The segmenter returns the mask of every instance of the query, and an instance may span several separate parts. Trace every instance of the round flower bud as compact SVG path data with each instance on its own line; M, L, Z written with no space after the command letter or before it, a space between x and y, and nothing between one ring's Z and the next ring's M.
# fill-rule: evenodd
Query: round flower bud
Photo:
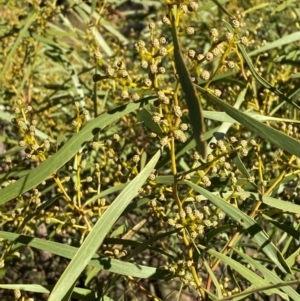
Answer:
M181 210L179 214L181 218L185 218L186 216L186 212L183 210Z
M216 97L220 97L222 93L220 90L216 89L214 90L214 94Z
M240 27L240 24L238 20L234 19L234 21L233 19L231 23L233 27L233 28L237 28Z
M195 151L193 155L193 160L196 161L200 160L200 156L198 152Z
M141 63L141 67L145 69L149 68L148 67L148 62L146 60L142 60Z
M94 54L94 57L97 59L102 59L102 54L98 51L97 50Z
M162 20L163 23L169 25L171 24L170 19L166 16L164 16Z
M229 32L226 33L226 38L229 43L233 38L233 34Z
M174 106L173 109L174 113L176 116L176 117L180 118L182 115L182 111L180 107L181 106Z
M204 226L203 225L198 225L197 228L198 235L199 233L200 235L204 233Z
M192 214L192 208L189 206L188 205L185 209L186 213L188 214Z
M212 175L213 174L216 174L218 172L218 168L215 166L213 166L211 170Z
M150 67L150 71L152 74L156 74L158 72L158 68L156 64L154 64L150 65L149 69Z
M216 28L212 28L210 31L210 32L213 37L217 37L218 35L219 34L217 29Z
M219 220L224 219L225 215L223 212L219 212L218 215L218 219L221 219Z
M241 140L240 143L242 147L246 147L248 144L247 140Z
M128 91L124 90L121 92L121 97L122 99L126 99L129 98L129 94Z
M188 8L187 5L183 4L182 5L181 3L180 8L184 13L187 13L188 12Z
M187 139L184 133L180 130L176 130L175 129L174 134L175 139L179 140L180 142L185 143Z
M155 181L156 175L153 173L151 173L148 178L150 181Z
M15 300L17 300L21 297L21 293L20 290L16 289L15 288L14 293Z
M232 61L228 61L226 64L226 65L229 69L233 69L235 66L234 62Z
M165 97L165 95L163 91L159 90L157 92L158 99L161 100Z
M146 43L142 40L139 40L137 44L138 46L138 47L142 48L145 47Z
M237 138L233 136L231 137L230 138L231 143L234 143L238 142Z
M241 152L241 155L245 157L246 156L248 155L248 150L246 149L241 149L240 154Z
M197 202L201 202L203 199L204 198L200 195L196 195L195 198L196 203Z
M132 100L135 101L139 100L140 98L140 96L136 93L134 93L131 97Z
M195 31L194 27L189 27L186 29L186 33L189 35L193 35L195 32Z
M241 43L245 46L247 47L249 43L248 38L244 36L241 38Z
M166 146L168 143L168 137L165 137L160 140L160 145L162 146Z
M191 1L188 6L188 9L190 12L197 11L197 10L199 6L199 4L197 2L193 1Z
M150 87L151 87L152 83L152 81L148 78L147 77L144 81L145 86Z
M205 226L209 227L212 226L212 222L209 220L205 220L202 222L206 225Z
M195 239L197 236L197 232L193 231L192 230L191 234L190 234L192 239Z
M224 168L228 170L230 170L231 166L229 162L225 162L224 164Z
M204 70L200 75L201 79L205 81L209 80L210 76L210 73L208 71Z
M191 49L188 51L188 54L189 58L194 58L196 54L195 50Z
M186 131L188 129L188 125L186 123L182 123L180 126L180 128L182 131Z
M207 61L211 61L214 57L213 53L211 52L207 52L205 56L205 57Z
M165 96L164 98L163 96L162 102L163 104L168 105L170 104L170 100L169 97Z
M198 61L202 61L204 59L204 55L202 54L198 54L196 58L197 58Z
M134 155L132 159L132 160L134 163L138 163L140 160L140 156L138 155Z
M159 48L159 40L156 38L155 37L152 41L152 46L155 48Z
M164 74L166 70L165 69L165 68L161 66L161 67L158 68L158 73L160 74Z
M24 147L26 144L26 142L22 140L21 139L18 143L18 144L20 147Z
M220 53L219 47L218 49L217 47L213 49L212 49L211 53L212 52L214 56L218 56Z
M159 40L160 44L166 44L167 42L166 38L165 37L161 37Z
M171 226L175 226L176 222L175 220L170 218L171 219L168 219L167 223Z
M255 181L255 177L254 176L250 176L248 180L250 183L254 183Z
M155 122L153 123L158 123L156 124L160 123L161 119L161 116L160 115L156 113L156 114L153 115L152 120Z
M167 55L168 52L166 48L164 47L160 47L159 52L160 55L163 56Z
M109 66L106 70L106 73L107 75L112 77L114 74L114 69L110 67Z

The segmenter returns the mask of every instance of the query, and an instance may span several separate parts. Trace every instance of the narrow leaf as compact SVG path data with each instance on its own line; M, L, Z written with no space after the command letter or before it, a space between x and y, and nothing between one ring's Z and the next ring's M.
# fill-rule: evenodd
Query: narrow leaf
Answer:
M15 289L23 291L38 293L49 294L53 288L53 285L48 285L26 284L22 284L16 283L18 284L0 284L0 288L2 289L15 290ZM92 290L81 288L75 287L73 293L72 292L72 297L78 299L76 300L89 301L113 301L112 299L106 296L101 296L101 299L99 299L98 294L91 291Z
M8 201L33 188L46 179L54 173L74 156L82 147L86 143L97 133L108 125L122 117L138 109L145 102L154 98L150 98L146 99L143 99L137 102L124 105L103 114L89 122L81 131L76 134L54 155L41 164L25 176L16 182L1 190L0 205L1 205Z
M131 201L138 193L139 189L144 183L153 170L161 154L160 149L153 157L143 170L138 174L108 208L98 221L83 243L62 275L56 284L48 300L49 301L54 301L61 300L67 293L70 288L75 282L92 258L94 254L101 245L105 237L111 228Z
M175 17L172 15L172 30L174 49L174 57L175 61L176 69L178 73L181 85L185 95L190 117L190 121L193 129L193 133L199 153L204 159L206 156L206 144L203 140L202 134L205 130L204 120L201 105L192 82L187 68L184 62L181 52L175 21Z
M203 95L212 100L220 106L227 114L250 130L266 140L283 149L290 153L300 157L300 142L293 138L258 121L254 118L234 108L219 98L211 94L207 91L201 87L197 86L197 89L199 89Z
M150 278L157 279L163 279L167 272L151 267L141 265L137 266L136 264L128 262L121 261L116 259L98 255L94 255L88 264L89 266L107 270L112 273L144 279ZM34 248L41 250L47 251L51 253L65 258L72 259L75 255L78 250L78 248L64 244L23 235L2 231L0 231L0 238L12 241L16 244L16 248L21 244L27 245ZM118 240L116 243L120 243ZM134 243L138 244L137 242Z
M275 271L271 271L261 264L256 260L244 253L239 250L234 248L234 250L240 257L244 258L245 262L249 263L250 264L254 267L263 275L264 279L268 279L271 283L277 284L279 283L283 283L282 279L278 276L276 275ZM300 300L300 296L292 287L287 286L283 287L282 286L282 291L284 291L287 295L295 300ZM290 300L285 298L284 298L286 300ZM285 296L280 295L283 297Z
M255 200L259 200L265 204L266 204L272 208L275 208L280 210L284 212L288 212L296 214L300 214L300 206L296 204L292 203L288 201L285 201L268 196L262 195L258 195L260 194L244 191L240 192L238 192L238 195L240 195L244 196L248 198L251 198Z
M251 56L257 55L257 54L265 52L272 49L277 48L281 46L295 42L300 40L300 31L299 31L291 34L287 35L272 42L268 43L261 47L249 53L248 55Z
M263 230L255 221L240 210L231 204L216 196L211 193L203 188L189 181L183 181L187 184L205 197L209 200L215 205L222 210L240 225L250 234L252 238L271 260L284 272L291 273L289 266L285 263L284 259L279 251L271 241L267 234Z
M209 250L204 250L209 254L215 256L215 257L220 259L229 266L246 279L251 283L257 286L257 284L266 286L270 284L270 283L269 279L264 279L237 261L217 251L212 249L207 249ZM270 288L268 294L275 293L280 294L278 295L283 295L280 291L276 290L278 289ZM233 296L231 296L230 300L232 300ZM253 293L249 292L249 295ZM223 300L223 297L222 299L219 300Z

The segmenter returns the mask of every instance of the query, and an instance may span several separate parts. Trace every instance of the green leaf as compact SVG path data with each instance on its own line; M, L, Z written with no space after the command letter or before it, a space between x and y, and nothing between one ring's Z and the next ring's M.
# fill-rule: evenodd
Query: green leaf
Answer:
M240 210L231 204L216 196L211 193L203 188L189 181L183 181L187 184L205 197L209 200L215 205L222 210L234 220L241 226L250 234L252 238L271 260L284 272L292 273L291 272L289 267L286 263L280 252L270 240L268 236L263 230L253 219L249 217Z
M256 112L250 111L245 111L244 113L256 119L261 122L266 122L270 121L283 122L300 123L300 119L293 119L274 117L270 116L262 115ZM204 118L208 119L222 122L235 123L239 123L234 119L224 112L220 111L205 111L204 109L203 114Z
M166 272L158 269L141 265L137 266L136 264L131 263L122 261L104 256L94 255L88 264L89 266L107 270L112 273L139 278L146 279L146 278L161 279L165 276ZM23 244L42 250L47 251L56 255L71 259L74 257L78 250L78 248L63 244L18 234L2 231L0 231L0 238L15 242L17 248L19 244ZM117 244L121 242L116 241ZM136 241L135 244L139 244Z
M138 193L139 189L144 183L153 170L161 154L161 150L159 150L145 167L130 183L108 208L100 218L81 246L64 272L56 284L48 300L51 301L61 300L66 294L92 258L94 254L101 245L105 237L111 228L131 201Z
M156 133L159 137L161 137L163 136L163 132L160 126L161 125L159 125L153 121L152 114L145 108L144 108L138 112L137 115L137 121L139 122L143 122L147 128L148 127L152 132Z
M201 104L196 94L194 86L192 82L187 68L185 64L181 53L175 21L175 16L172 16L172 32L174 48L174 57L175 61L176 69L178 73L181 85L185 95L185 99L188 107L191 125L192 125L194 138L200 155L204 158L206 157L206 144L202 136L205 129L204 121Z
M52 285L46 285L26 284L0 284L0 288L3 289L15 290L16 289L23 291L38 293L48 294L52 291L53 287ZM81 288L75 287L73 293L72 292L72 297L78 299L76 300L91 301L113 301L112 299L107 296L101 296L99 300L99 296L95 293L88 289Z
M197 88L204 96L213 101L224 110L227 114L250 130L266 140L283 149L290 153L300 157L300 142L293 138L258 121L254 118L234 108L219 98L211 94L207 91L201 87L197 86Z
M221 260L232 268L243 277L256 286L258 285L256 284L263 285L269 285L270 282L269 279L265 279L261 277L251 270L237 261L219 252L212 249L206 249L205 247L201 246L198 245L197 247L202 249L206 251L208 254L212 255ZM268 293L272 294L276 293L280 295L284 295L278 290L271 288ZM231 296L229 300L233 300L233 296ZM249 292L249 295L253 293ZM222 299L219 300L223 300L223 297Z
M214 256L218 258L228 265L243 277L246 279L256 287L259 285L263 285L266 286L270 284L270 283L269 279L265 279L261 277L237 261L219 252L212 249L208 249L203 246L199 245L197 245L197 249L200 248L204 251L205 251L209 254ZM279 290L272 288L265 292L269 295L273 293L274 294L275 293L281 296L285 297L285 294L281 293ZM254 292L250 291L244 295L250 295ZM232 298L236 295L230 297L230 300L237 300ZM223 297L222 299L218 299L220 300L224 300Z
M268 216L264 214L262 214L262 218L263 218L267 221L271 223L276 227L281 230L288 235L296 240L300 240L300 232L293 228L283 223L277 222L279 221L274 220Z
M290 7L294 7L298 4L294 3L295 2L299 0L285 0L285 1L281 3L278 6L276 2L274 4L276 3L276 8L274 9L273 10L271 14L273 16L275 13L280 12Z
M268 269L262 264L261 264L256 260L246 254L235 248L233 249L240 257L244 258L245 262L248 263L258 270L263 276L263 278L268 280L271 283L276 284L280 283L284 283L281 278L277 275L276 275L275 271L271 271ZM288 296L294 300L300 300L300 296L292 287L286 286L287 287L282 287L282 291L286 293ZM285 300L289 300L288 298L284 298ZM280 293L281 297L285 297L281 294Z
M289 44L300 40L300 31L287 35L272 42L268 43L261 47L249 53L248 55L251 56L257 55L257 54L265 52L272 49L277 48L281 46Z
M16 182L1 190L1 194L0 205L1 205L27 191L33 188L53 174L62 166L72 158L83 146L86 143L97 133L108 125L122 117L138 109L145 102L152 101L155 99L151 98L143 99L137 102L124 105L103 114L92 120L79 132L74 135L56 154L49 158L25 176Z
M271 207L274 208L278 209L284 212L290 212L296 214L300 214L300 206L296 204L271 197L270 196L260 195L259 194L245 191L243 191L236 194L241 195L251 199L258 200Z

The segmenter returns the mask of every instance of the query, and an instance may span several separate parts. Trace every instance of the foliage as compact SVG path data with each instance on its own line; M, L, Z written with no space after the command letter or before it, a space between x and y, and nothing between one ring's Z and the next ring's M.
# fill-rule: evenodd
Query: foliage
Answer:
M280 300L299 300L299 234L300 202L298 185L300 172L299 113L299 70L300 10L295 1L264 3L257 1L132 1L26 1L13 0L1 3L0 83L1 87L0 116L1 124L0 141L1 271L1 300L50 300L249 300L270 300L275 295Z

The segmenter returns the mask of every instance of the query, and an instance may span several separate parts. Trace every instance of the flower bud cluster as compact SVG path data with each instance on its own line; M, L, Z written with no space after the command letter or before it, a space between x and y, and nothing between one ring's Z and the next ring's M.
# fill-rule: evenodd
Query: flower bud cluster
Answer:
M187 286L195 287L195 283L193 279L192 275L190 271L191 266L193 266L196 264L191 260L180 259L176 261L178 262L171 263L169 262L164 265L164 269L168 271L169 271L172 276L172 278L175 277L181 278L180 279L184 285L189 285ZM200 282L202 282L202 278L199 278Z

